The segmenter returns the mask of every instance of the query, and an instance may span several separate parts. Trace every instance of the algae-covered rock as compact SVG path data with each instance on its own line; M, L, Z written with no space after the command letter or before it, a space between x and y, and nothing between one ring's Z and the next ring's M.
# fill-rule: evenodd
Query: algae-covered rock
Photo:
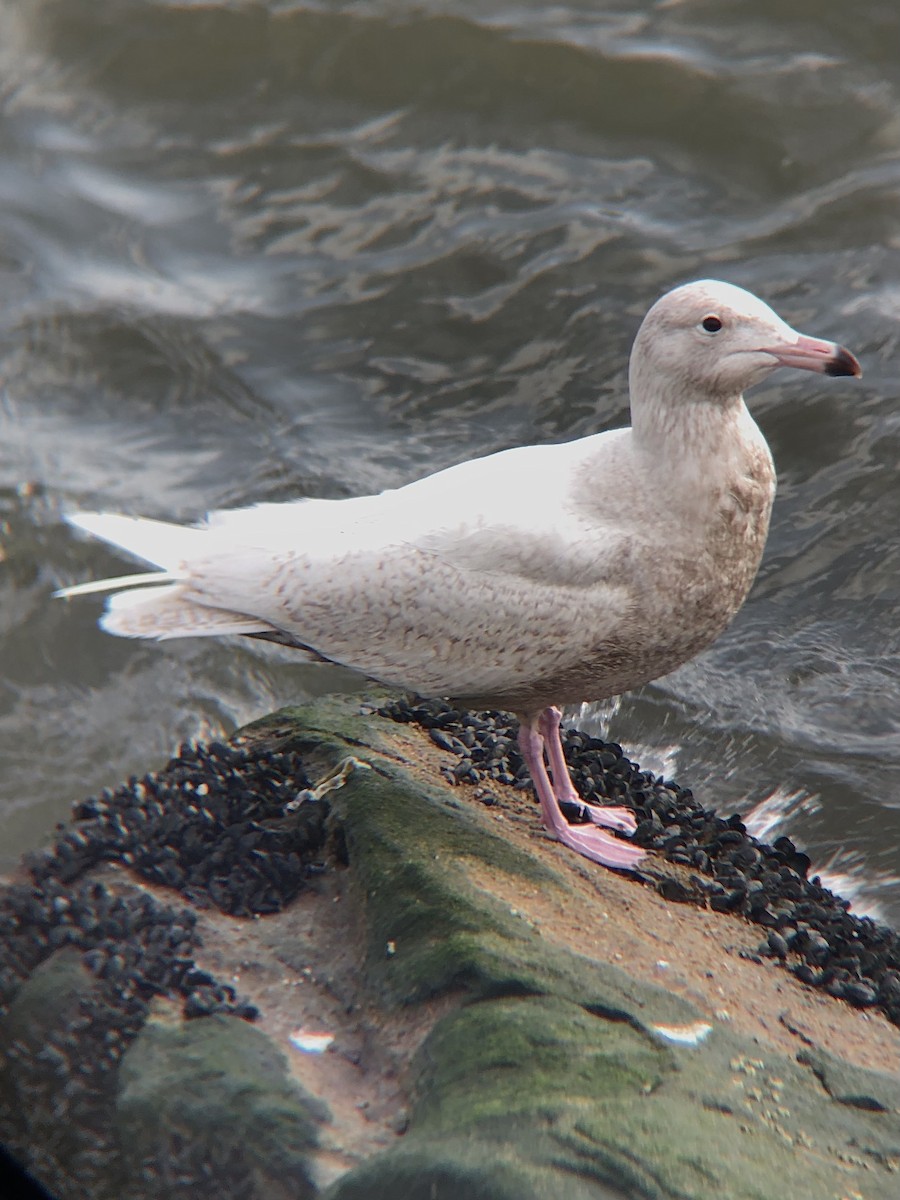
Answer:
M597 1179L578 1178L556 1169L554 1165L536 1166L531 1157L522 1162L517 1144L487 1141L474 1143L465 1139L446 1138L430 1142L426 1147L416 1141L386 1155L344 1179L336 1190L328 1193L328 1200L430 1200L601 1200L633 1200L637 1193L626 1193ZM555 1148L545 1134L539 1134L532 1138L533 1147L552 1163Z
M120 1089L116 1104L115 1122L129 1179L129 1194L166 1199L179 1194L179 1185L193 1197L246 1199L280 1197L302 1200L316 1195L310 1172L310 1156L317 1139L317 1124L328 1117L322 1104L309 1096L287 1075L285 1058L268 1038L238 1018L216 1015L187 1022L156 1019L149 1021L123 1057L119 1073Z
M236 748L195 754L182 798L171 763L164 792L150 780L103 805L86 806L91 853L64 859L69 877L46 899L60 854L46 856L32 884L42 925L31 939L13 906L7 924L15 936L0 1019L4 1137L62 1200L287 1197L329 1200L607 1200L879 1200L892 1193L900 1154L897 1083L821 1050L807 1033L785 1053L735 1028L714 989L715 958L702 971L683 953L680 985L659 955L675 958L674 929L708 954L711 918L739 942L745 926L733 917L703 913L678 923L656 892L571 859L541 833L535 807L518 791L491 809L440 779L432 743L360 709L358 700L329 698L304 708L285 710L239 731ZM211 871L174 871L169 891L149 882L129 831L123 861L95 883L92 864L115 861L115 846L101 841L121 806L137 830L159 820L149 841L163 857L175 837L216 856ZM245 907L216 903L219 911L162 912L169 899L189 899L207 876ZM292 822L302 822L309 805L323 834L294 859ZM644 975L632 950L650 917L659 922ZM254 794L252 815L239 812L242 779L264 787L270 774L278 787ZM96 915L75 886L104 899L103 942L96 942ZM779 979L778 1004L799 1002L800 986L782 970ZM202 989L220 991L225 1010L198 1016ZM284 886L282 876L293 861L306 872L303 890ZM735 954L727 970L778 971ZM878 1021L856 1012L854 1033L867 1038ZM285 774L295 760L304 766L296 790ZM253 855L252 872L237 870L242 855ZM228 978L248 995L237 1000Z
M803 1200L852 1195L836 1190L843 1180L863 1181L874 1164L894 1161L900 1148L900 1122L872 1120L824 1105L810 1075L777 1055L762 1056L744 1041L718 1028L705 1043L688 1049L663 1046L627 1023L599 1018L554 995L487 1000L466 1006L439 1021L420 1052L408 1132L400 1145L341 1179L328 1200L380 1200L389 1196L446 1197L476 1195L485 1199L560 1197L572 1200L639 1197L649 1200L768 1200L780 1194ZM874 1200L878 1190L856 1192Z
M803 1049L797 1056L797 1061L810 1067L822 1083L829 1096L839 1104L879 1113L900 1113L900 1077L851 1065L820 1047Z
M61 1196L76 1195L85 1182L97 1185L96 1196L114 1196L120 1180L116 1141L110 1136L111 1092L103 1058L113 1050L117 1033L98 1019L98 984L74 949L64 948L45 959L22 985L0 1025L0 1120L3 1144L27 1162L32 1173Z

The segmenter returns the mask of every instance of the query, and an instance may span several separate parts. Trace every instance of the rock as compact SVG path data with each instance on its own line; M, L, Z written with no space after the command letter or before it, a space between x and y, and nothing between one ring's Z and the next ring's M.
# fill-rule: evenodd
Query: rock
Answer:
M19 989L0 1026L0 1142L28 1164L29 1170L59 1197L75 1196L85 1180L106 1179L115 1173L116 1147L109 1133L112 1105L110 1078L101 1061L107 1029L93 1026L101 985L83 965L79 954L72 948L61 948L40 964Z
M322 1103L309 1096L288 1074L286 1058L267 1037L237 1017L216 1015L187 1022L162 1018L150 1019L126 1052L120 1066L114 1119L126 1182L124 1195L168 1199L173 1195L172 1178L191 1180L192 1195L250 1200L257 1197L309 1200L318 1193L311 1179L311 1152L317 1144L317 1126L329 1117Z
M822 1083L827 1092L837 1103L874 1112L900 1114L900 1080L884 1073L852 1066L820 1047L802 1049L797 1056L797 1061L810 1067Z
M30 883L18 880L0 897L0 1135L65 1200L819 1200L836 1189L871 1200L891 1194L900 1118L888 1078L840 1061L796 1060L742 1032L717 1007L714 971L697 969L672 938L723 927L720 954L733 970L776 973L790 1004L806 991L769 958L755 966L739 957L759 940L744 918L665 902L651 873L646 885L594 870L566 854L543 834L528 794L509 788L489 808L439 776L447 751L409 726L360 715L358 701L331 699L287 710L241 730L234 747L188 748L162 788L166 835L149 841L187 863L179 770L196 796L196 763L223 781L218 836L203 845L241 882L210 905L215 873L204 869L174 872L173 888L147 883L134 839L104 813L142 809L141 792L112 793L81 809L91 853L57 849L38 857ZM252 782L252 802L282 845L296 845L297 830L321 829L314 872L312 843L302 831L304 888L246 887L241 855L262 849L228 771ZM623 768L620 752L599 749L682 838L698 810L688 803L679 820L668 818L686 795ZM649 913L663 918L657 955L680 956L683 981L661 960L646 979L615 945L637 944ZM808 932L830 912L791 904L799 940L770 934L778 957L799 958ZM871 1008L866 1014L826 997L863 1038L894 1030ZM701 826L714 832L723 853L746 850L741 823L703 816ZM201 880L207 907L186 912L184 898ZM301 791L288 786L287 764L303 762ZM674 868L701 902L705 893L686 867ZM738 874L712 896L744 895ZM229 895L265 911L239 917ZM500 720L486 734L508 755ZM441 715L448 738L461 736L448 708ZM893 976L884 975L884 1003L894 1003ZM750 976L747 1008L763 1004ZM262 792L269 762L278 790Z

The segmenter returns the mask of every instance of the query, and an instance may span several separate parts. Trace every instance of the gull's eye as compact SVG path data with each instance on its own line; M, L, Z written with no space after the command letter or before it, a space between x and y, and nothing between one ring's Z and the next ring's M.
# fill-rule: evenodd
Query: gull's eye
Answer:
M701 324L703 329L709 333L716 333L722 329L722 322L716 315L709 315L702 320Z

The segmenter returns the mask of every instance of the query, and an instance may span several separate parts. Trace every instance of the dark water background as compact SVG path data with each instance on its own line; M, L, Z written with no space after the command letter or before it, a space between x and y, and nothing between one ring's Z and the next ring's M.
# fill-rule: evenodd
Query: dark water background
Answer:
M662 289L707 274L749 286L804 332L844 341L865 364L862 383L782 373L754 397L753 408L776 456L781 486L765 563L748 604L715 648L668 679L580 719L605 726L645 765L663 767L711 804L752 813L756 831L789 832L860 906L900 921L900 533L898 364L900 282L900 7L891 2L700 0L628 3L164 3L159 0L0 0L0 868L43 839L75 798L154 766L184 737L213 735L283 703L356 683L347 673L300 666L250 643L128 643L97 631L98 600L52 601L54 586L130 567L102 547L73 538L60 514L82 506L192 520L209 508L302 495L344 496L382 489L468 457L516 444L574 438L626 420L625 359L641 314Z

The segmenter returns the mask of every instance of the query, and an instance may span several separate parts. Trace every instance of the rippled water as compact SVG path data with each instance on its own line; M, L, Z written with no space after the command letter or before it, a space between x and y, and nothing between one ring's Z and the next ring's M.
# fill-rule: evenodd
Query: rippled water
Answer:
M862 384L785 374L757 393L752 405L779 464L780 491L766 560L749 603L716 647L668 679L580 719L603 724L646 765L659 764L724 810L752 811L755 829L792 833L859 903L900 921L900 509L896 364L900 298L900 9L888 3L683 0L633 4L365 3L298 4L0 0L0 513L4 562L0 568L0 867L43 838L76 797L159 763L181 738L223 730L282 703L358 682L347 673L304 667L253 644L119 642L96 630L99 601L53 602L54 586L123 567L108 550L73 538L60 514L87 505L191 520L207 509L263 499L365 493L506 445L574 438L626 419L625 358L643 310L667 286L701 275L721 276L759 292L799 329L846 342L865 364Z

